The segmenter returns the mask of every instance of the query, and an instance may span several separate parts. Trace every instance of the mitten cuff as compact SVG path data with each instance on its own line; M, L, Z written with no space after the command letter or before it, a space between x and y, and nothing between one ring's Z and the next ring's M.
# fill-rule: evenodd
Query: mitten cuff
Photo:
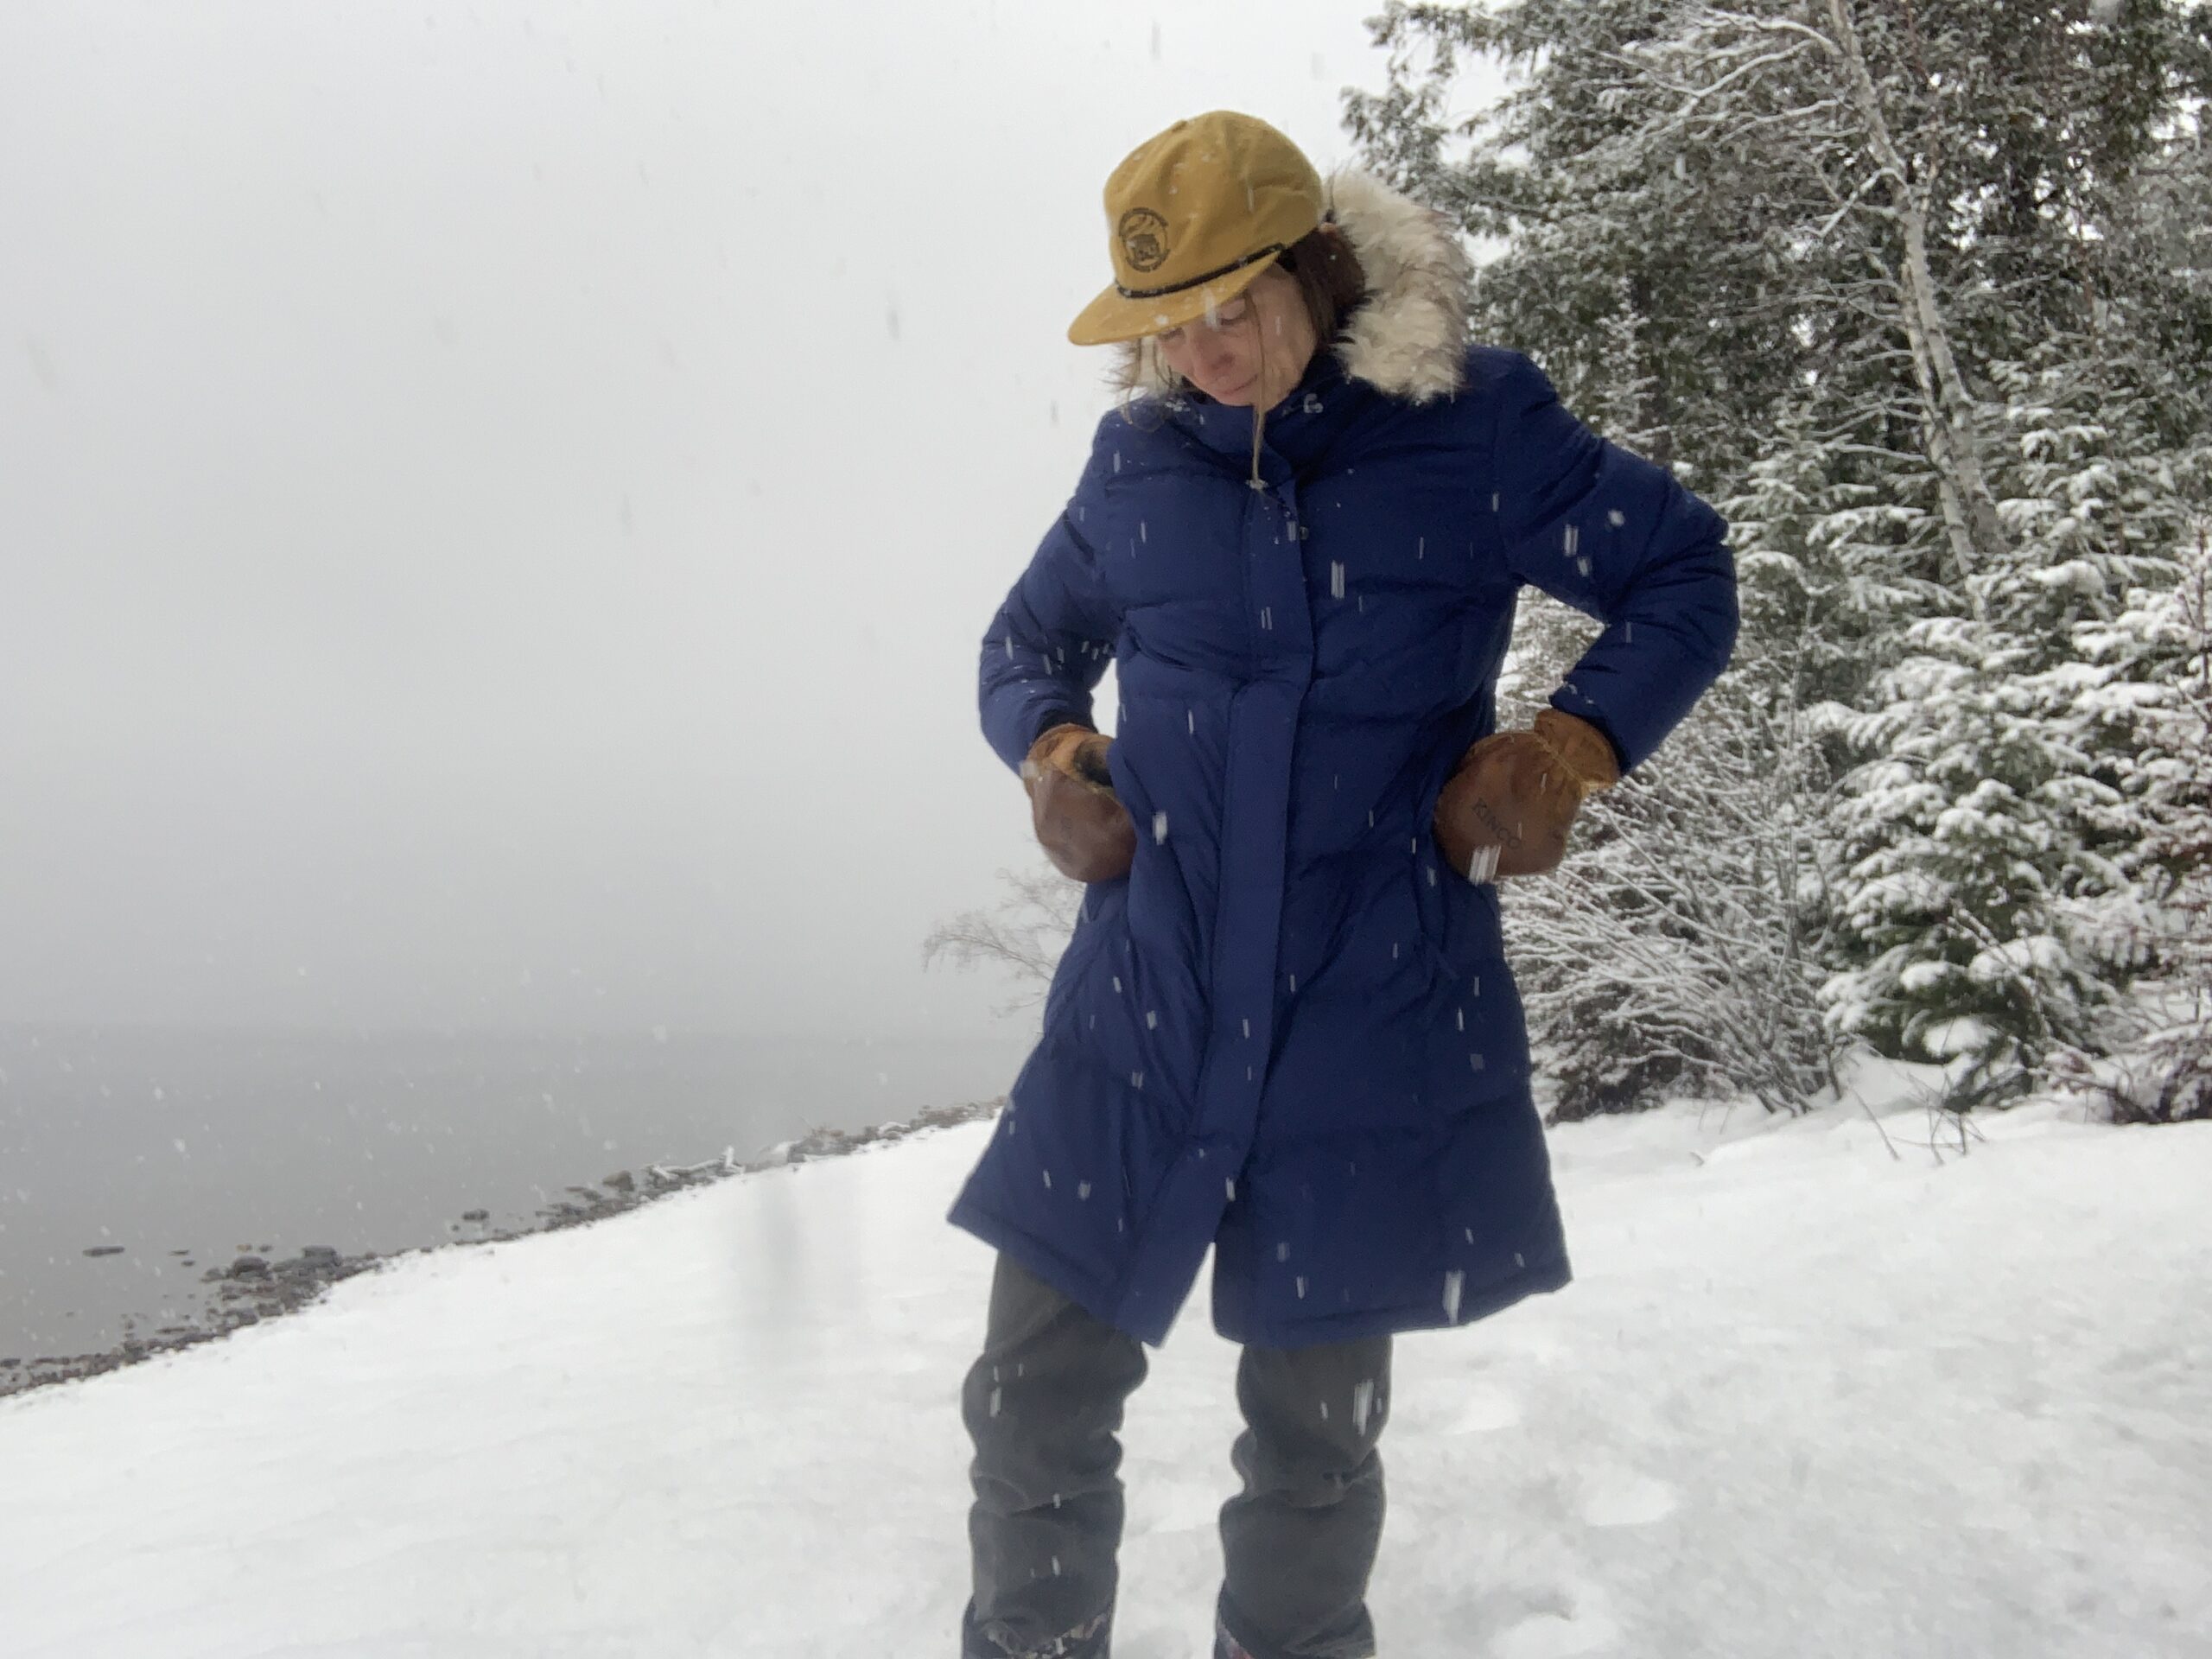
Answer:
M1092 728L1069 721L1053 725L1039 735L1030 747L1020 770L1025 779L1033 779L1039 771L1051 766L1067 772L1076 772L1074 753L1085 739L1096 735Z
M1586 793L1605 790L1618 781L1619 766L1611 740L1592 723L1558 709L1546 709L1536 714L1533 725L1535 732L1558 757Z

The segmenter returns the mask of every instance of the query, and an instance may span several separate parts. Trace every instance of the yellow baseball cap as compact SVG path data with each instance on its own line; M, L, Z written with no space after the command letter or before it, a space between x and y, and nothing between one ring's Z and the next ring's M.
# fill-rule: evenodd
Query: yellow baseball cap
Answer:
M1106 344L1154 334L1192 322L1243 292L1281 252L1319 226L1325 208L1322 180L1308 159L1280 131L1255 118L1230 111L1215 111L1176 123L1133 151L1112 173L1103 191L1115 279L1072 322L1067 336L1076 345Z

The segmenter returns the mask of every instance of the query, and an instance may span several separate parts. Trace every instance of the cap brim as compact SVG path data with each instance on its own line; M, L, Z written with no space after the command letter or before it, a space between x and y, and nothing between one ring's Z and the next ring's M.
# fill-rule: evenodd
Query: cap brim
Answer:
M1243 292L1277 261L1273 257L1262 259L1204 283L1157 297L1134 299L1124 296L1117 287L1109 286L1078 315L1067 331L1070 342L1083 346L1119 343L1160 334L1198 321Z

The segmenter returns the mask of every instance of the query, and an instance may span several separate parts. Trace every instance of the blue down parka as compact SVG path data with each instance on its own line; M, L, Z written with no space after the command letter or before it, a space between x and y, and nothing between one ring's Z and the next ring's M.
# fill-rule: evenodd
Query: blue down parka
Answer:
M1335 181L1337 219L1369 276L1370 300L1264 423L1255 474L1252 410L1161 392L1106 416L1074 496L987 631L980 664L983 731L1010 768L1049 726L1092 718L1091 691L1110 660L1120 688L1110 772L1139 833L1129 874L1090 887L1047 995L1040 1038L951 1217L1104 1320L1152 1344L1163 1340L1212 1245L1214 1321L1227 1338L1283 1348L1469 1321L1570 1278L1531 1077L1524 1014L1501 948L1498 894L1446 867L1429 831L1434 799L1465 748L1494 728L1493 691L1523 583L1600 619L1605 630L1551 701L1607 733L1627 768L1645 760L1726 664L1736 632L1735 582L1720 518L1659 467L1599 440L1561 409L1544 376L1520 355L1466 346L1465 259L1441 221L1370 178Z

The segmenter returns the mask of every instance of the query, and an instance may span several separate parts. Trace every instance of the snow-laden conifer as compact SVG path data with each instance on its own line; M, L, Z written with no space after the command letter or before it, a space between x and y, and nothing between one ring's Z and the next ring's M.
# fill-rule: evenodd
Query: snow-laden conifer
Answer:
M1640 828L1662 863L1711 875L1743 779L1796 780L1800 877L1762 902L1811 963L1796 985L1818 986L1832 1037L1957 1060L1957 1103L2010 1096L2059 1061L2090 1056L2126 1034L2144 948L2120 942L2162 865L2145 853L2143 733L2122 718L2171 665L2122 620L2176 583L2183 520L2203 499L2185 459L2212 428L2212 308L2203 106L2212 86L2212 9L2177 0L2039 0L1994 8L1977 0L1742 0L1733 4L1509 0L1478 6L1393 4L1374 25L1391 65L1384 89L1349 99L1348 118L1374 163L1460 218L1484 251L1478 333L1536 355L1586 419L1669 464L1729 513L1746 594L1739 666L1635 784L1593 810L1575 870L1551 897L1522 894L1519 912L1548 920L1572 882L1594 904L1617 859L1611 823L1667 789L1684 802ZM1681 1058L1665 1021L1601 1020L1603 1094L1631 1103ZM1538 958L1531 975L1540 1035L1589 1028L1570 997L1571 967ZM1501 102L1459 118L1456 73L1469 54L1503 60L1516 78ZM1673 954L1680 1001L1725 996L1725 974L1693 950ZM1683 926L1670 906L1618 903L1608 925L1666 940ZM1582 973L1649 983L1636 951L1618 944ZM1534 641L1533 664L1572 659L1554 628ZM1747 734L1773 747L1745 765Z

